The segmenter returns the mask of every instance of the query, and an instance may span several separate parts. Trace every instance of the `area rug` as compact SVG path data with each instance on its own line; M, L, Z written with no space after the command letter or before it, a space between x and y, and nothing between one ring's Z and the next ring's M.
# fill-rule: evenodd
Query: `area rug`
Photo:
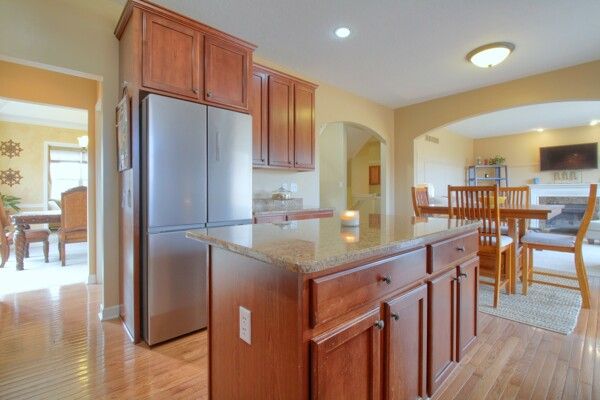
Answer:
M576 325L581 303L580 291L538 284L531 285L526 296L521 294L521 285L518 281L515 295L507 295L503 288L500 293L500 302L498 308L493 308L493 286L480 285L479 296L479 311L499 317L567 335L571 333ZM578 282L559 278L537 275L535 279L548 281L572 286Z

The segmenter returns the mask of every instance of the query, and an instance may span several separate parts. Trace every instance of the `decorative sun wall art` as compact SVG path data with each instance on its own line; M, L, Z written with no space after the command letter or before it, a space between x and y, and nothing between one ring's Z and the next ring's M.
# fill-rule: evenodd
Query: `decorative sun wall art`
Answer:
M6 156L10 158L17 157L19 157L21 152L23 151L19 143L12 140L7 140L9 141L4 141L0 142L0 153L2 156Z
M22 178L22 176L19 170L14 170L10 168L9 169L0 171L0 184L2 184L7 185L11 187L15 185L19 185Z

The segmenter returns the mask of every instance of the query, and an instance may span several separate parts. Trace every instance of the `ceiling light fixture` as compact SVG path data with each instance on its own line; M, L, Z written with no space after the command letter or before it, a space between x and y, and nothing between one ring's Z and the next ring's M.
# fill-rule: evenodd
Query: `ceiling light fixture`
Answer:
M537 128L536 131L540 133L544 131L544 129L542 128Z
M599 124L600 124L600 120L593 120L590 122L590 126L595 126Z
M340 38L347 38L350 34L351 32L349 28L347 27L340 27L334 30L335 35Z
M477 67L484 68L489 68L497 65L504 61L511 53L515 48L514 44L507 42L497 42L478 47L467 54L466 59Z

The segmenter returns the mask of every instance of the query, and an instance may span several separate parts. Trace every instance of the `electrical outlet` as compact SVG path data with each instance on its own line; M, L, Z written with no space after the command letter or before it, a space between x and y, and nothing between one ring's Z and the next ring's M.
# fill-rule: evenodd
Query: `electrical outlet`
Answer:
M251 344L251 311L241 306L239 308L239 338L248 344Z
M291 182L290 185L290 191L294 193L296 193L298 191L298 187L297 183L293 182Z

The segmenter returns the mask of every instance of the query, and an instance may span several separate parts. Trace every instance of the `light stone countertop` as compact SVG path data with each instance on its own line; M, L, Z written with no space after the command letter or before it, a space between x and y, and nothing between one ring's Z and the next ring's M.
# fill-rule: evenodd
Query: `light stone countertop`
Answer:
M187 232L187 237L194 239L298 273L310 273L323 271L339 265L368 258L389 255L438 241L466 232L475 230L479 225L479 221L471 221L442 218L423 218L392 216L366 216L361 219L360 227L352 228L341 227L338 215L330 218L326 218L276 223L245 225L200 229Z

